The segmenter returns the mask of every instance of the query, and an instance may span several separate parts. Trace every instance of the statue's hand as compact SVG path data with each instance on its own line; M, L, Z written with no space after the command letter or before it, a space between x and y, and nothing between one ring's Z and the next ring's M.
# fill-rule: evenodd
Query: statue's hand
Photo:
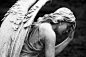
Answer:
M74 26L70 28L70 31L68 37L69 35L69 38L73 39L74 34L76 25L77 24L73 25Z
M74 33L74 31L71 27L71 31L69 33L69 38L73 39Z

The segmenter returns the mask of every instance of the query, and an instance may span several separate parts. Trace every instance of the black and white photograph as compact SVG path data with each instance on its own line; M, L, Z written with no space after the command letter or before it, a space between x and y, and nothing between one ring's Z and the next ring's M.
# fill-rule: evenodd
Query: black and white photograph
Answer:
M86 57L86 23L86 1L84 0L0 0L0 57Z

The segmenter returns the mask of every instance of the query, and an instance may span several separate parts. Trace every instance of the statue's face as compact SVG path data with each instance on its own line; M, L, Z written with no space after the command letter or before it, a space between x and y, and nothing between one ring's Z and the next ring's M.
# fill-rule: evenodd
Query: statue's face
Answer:
M61 23L57 25L55 30L59 33L57 34L61 34L60 35L65 31L67 30L67 27L71 24L64 22L62 23Z

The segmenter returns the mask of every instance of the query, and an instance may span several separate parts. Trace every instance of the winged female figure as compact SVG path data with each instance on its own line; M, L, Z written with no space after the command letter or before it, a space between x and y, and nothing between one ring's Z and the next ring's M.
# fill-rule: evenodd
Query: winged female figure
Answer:
M43 55L45 56L43 57L55 57L55 55L59 54L70 42L73 38L75 27L76 26L75 17L72 11L69 9L65 7L60 8L58 9L53 13L45 15L42 17L38 18L38 21L37 22L33 22L37 14L42 7L43 6L50 0L18 0L7 12L5 15L4 19L3 17L3 22L2 22L0 30L0 57L41 57L43 51L44 51ZM68 33L68 35L67 39L66 39L58 45L55 46L56 40L57 36L56 38L56 33L54 32L57 32L59 34Z

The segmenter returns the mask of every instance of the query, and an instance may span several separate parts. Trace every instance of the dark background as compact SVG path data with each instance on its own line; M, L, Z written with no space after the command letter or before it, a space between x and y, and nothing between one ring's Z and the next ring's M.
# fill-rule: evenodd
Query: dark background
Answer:
M77 23L76 27L77 26L76 28L74 37L73 41L71 41L69 45L56 57L86 57L86 1L84 0L53 0L51 4L47 5L44 6L40 11L37 16L38 18L38 16L42 16L47 13L47 14L53 12L57 9L64 6L69 8L73 11L76 18L76 23ZM1 20L4 16L4 15L6 12L17 0L0 0L0 18ZM60 38L59 41L62 41Z

